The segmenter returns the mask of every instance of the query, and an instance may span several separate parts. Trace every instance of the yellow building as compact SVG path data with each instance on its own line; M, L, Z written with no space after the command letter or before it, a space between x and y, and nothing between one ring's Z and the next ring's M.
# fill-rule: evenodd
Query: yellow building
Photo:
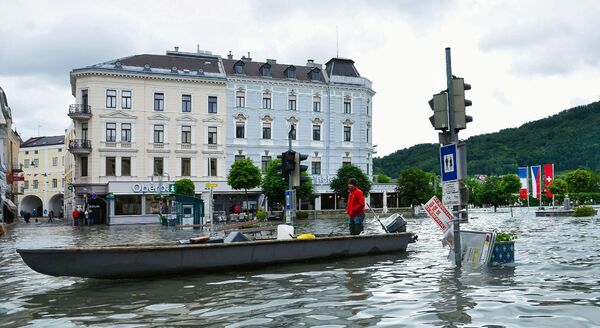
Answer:
M63 212L64 174L65 170L64 161L65 145L64 143L65 135L53 136L33 137L21 144L19 159L23 168L24 181L18 183L22 186L23 194L19 196L19 211L28 212L35 216L48 216L51 210L55 217L59 217Z

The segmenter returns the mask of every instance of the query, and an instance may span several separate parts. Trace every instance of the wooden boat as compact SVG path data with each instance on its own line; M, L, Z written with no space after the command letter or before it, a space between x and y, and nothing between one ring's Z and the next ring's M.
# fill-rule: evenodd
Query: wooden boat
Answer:
M299 262L319 259L336 258L406 251L407 246L416 239L412 233L401 232L385 234L349 236L324 236L309 240L292 239L286 240L262 240L231 243L205 244L134 245L84 248L75 247L63 248L17 249L17 251L28 266L39 273L55 276L113 279L165 275L190 272L200 272L260 266L280 263Z

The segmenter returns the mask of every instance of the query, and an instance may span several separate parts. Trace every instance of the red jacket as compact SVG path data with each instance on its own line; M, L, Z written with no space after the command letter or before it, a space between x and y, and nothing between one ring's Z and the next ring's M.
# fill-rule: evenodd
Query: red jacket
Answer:
M365 201L363 193L360 189L357 188L349 193L347 207L346 212L350 217L354 217L361 214L365 214Z

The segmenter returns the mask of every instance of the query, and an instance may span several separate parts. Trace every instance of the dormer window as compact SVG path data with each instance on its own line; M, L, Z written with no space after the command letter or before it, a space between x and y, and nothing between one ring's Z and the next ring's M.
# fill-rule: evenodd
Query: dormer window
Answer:
M261 70L261 75L264 77L270 77L272 76L271 69L271 65L267 63L263 65L260 70Z
M245 66L244 62L240 61L238 61L234 66L234 73L237 74L244 74L244 66Z
M296 77L296 68L293 66L289 66L286 70L286 74L287 78L295 79Z
M316 68L311 71L310 72L310 79L316 81L320 80L320 69Z

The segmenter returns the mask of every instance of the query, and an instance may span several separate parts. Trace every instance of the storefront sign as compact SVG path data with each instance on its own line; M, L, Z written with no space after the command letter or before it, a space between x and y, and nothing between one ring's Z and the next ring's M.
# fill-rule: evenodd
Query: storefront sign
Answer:
M171 191L171 185L167 184L164 184L160 185L157 183L136 183L132 185L132 191L136 193L148 193L165 192L167 193ZM173 188L174 190L174 184L173 186L172 184Z

